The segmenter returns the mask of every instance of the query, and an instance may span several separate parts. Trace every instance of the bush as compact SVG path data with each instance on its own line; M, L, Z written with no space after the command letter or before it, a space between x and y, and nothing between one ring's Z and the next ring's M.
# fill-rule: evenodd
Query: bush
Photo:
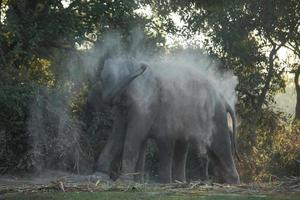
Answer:
M297 161L300 155L300 122L292 122L281 115L277 112L277 116L281 116L281 120L274 120L268 116L267 120L274 121L276 122L275 127L269 124L262 121L256 132L256 144L253 146L248 145L249 152L244 152L241 163L239 163L239 167L242 179L247 182L252 181L258 182L265 181L271 181L280 177L287 176L300 176L300 165ZM243 140L242 136L239 140ZM240 132L244 132L241 129Z
M68 88L52 88L44 86L29 85L24 84L20 85L0 85L0 173L22 171L39 171L44 169L67 170L65 171L82 172L91 171L94 166L95 161L107 137L103 137L103 129L98 127L94 130L83 122L83 118L80 118L85 101L85 96L79 92L72 94Z
M33 99L35 92L34 86L28 85L0 85L0 151L0 173L13 170L27 170L30 168L30 164L27 163L29 159L28 158L26 152L28 152L29 148L28 140L29 136L27 129L27 120L29 116L29 106Z

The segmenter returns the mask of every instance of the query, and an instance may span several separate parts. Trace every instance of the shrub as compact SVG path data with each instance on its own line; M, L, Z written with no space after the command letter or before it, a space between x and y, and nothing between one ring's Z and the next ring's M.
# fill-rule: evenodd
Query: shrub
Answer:
M270 128L270 125L264 127L264 122L262 122L256 133L256 144L249 147L249 152L245 152L242 157L242 161L239 165L241 176L244 181L253 181L257 182L266 181L271 181L280 177L287 176L300 176L300 168L297 159L300 155L300 122L291 122L291 120L286 119L282 117L281 120L275 121L277 122L276 126Z
M29 116L29 106L33 99L35 91L34 87L31 85L6 85L0 84L0 151L0 173L13 170L26 170L30 168L30 164L28 164L28 158L26 153L29 148L28 140L29 136L27 129L27 120Z

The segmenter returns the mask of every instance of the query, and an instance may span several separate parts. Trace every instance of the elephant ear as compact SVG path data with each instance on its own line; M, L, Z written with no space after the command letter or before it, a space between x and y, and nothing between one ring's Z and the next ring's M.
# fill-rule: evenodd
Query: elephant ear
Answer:
M123 79L117 86L113 88L109 95L103 96L104 103L105 102L110 103L114 103L114 102L116 99L116 97L119 97L124 91L132 81L138 77L143 74L148 67L149 66L144 63L140 63L138 66L138 69L133 70L133 72L132 72Z

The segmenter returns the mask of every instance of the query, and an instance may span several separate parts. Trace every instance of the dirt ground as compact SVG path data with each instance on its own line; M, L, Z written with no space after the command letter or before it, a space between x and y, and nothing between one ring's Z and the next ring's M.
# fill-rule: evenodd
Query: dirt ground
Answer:
M277 181L268 183L256 183L250 184L230 185L232 186L214 183L204 182L198 181L200 182L181 183L179 182L171 184L144 183L122 182L115 181L117 182L103 180L95 175L77 175L60 172L54 172L48 171L48 172L33 176L28 174L16 176L8 175L0 176L0 198L8 194L18 194L60 192L58 193L87 192L148 192L165 193L167 192L193 195L194 194L202 194L209 195L213 194L246 195L273 195L292 194L293 197L300 197L300 177L287 177Z

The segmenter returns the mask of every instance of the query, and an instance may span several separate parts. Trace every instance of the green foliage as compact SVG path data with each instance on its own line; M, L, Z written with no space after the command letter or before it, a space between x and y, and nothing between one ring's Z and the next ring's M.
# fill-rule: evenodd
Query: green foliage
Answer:
M200 32L205 36L204 45L210 56L220 61L220 70L232 70L239 79L237 112L241 119L238 144L244 161L238 165L243 179L254 181L268 180L274 176L299 175L299 168L295 160L299 154L299 123L291 123L279 113L272 110L274 94L285 89L284 71L297 70L299 65L292 63L282 63L278 56L278 51L283 47L287 47L298 59L300 54L299 15L300 6L298 0L262 1L239 0L229 1L197 1L193 0L161 1L151 1L71 0L69 5L65 8L60 0L31 0L12 0L8 1L0 1L0 55L0 173L13 170L27 170L35 168L51 167L79 172L93 169L92 164L103 147L111 127L110 109L104 107L94 108L94 112L87 111L86 97L90 87L90 82L97 81L97 76L85 74L85 67L91 65L102 66L103 60L120 50L113 46L109 49L106 43L107 35L118 33L122 50L130 52L134 56L142 52L149 53L163 51L167 34L178 33L188 38ZM157 170L157 149L150 143L147 156L151 175L155 175ZM170 18L170 12L177 12L187 24L179 31ZM190 154L189 169L196 170L200 163L196 155ZM152 9L151 15L138 14L137 9L143 9L148 6ZM87 57L94 57L99 56L92 64L84 62ZM140 30L140 40L136 38ZM110 39L110 43L120 42Z
M29 168L27 164L28 158L26 153L30 147L28 143L29 134L27 130L27 121L29 113L29 107L34 97L34 87L30 85L2 85L1 83L0 88L0 153L0 173L7 172L5 171L20 169L25 170Z
M79 121L75 119L69 114L69 110L67 102L68 100L68 93L62 88L58 88L54 89L39 87L36 95L30 107L30 116L28 120L28 129L30 133L30 145L32 149L29 153L32 157L33 167L37 169L50 168L55 169L59 167L63 169L68 169L68 167L73 166L75 170L79 171L79 161L82 150L79 143L81 127Z
M243 149L242 160L239 164L239 170L244 181L250 182L272 181L284 176L299 176L300 174L298 159L300 155L300 146L299 122L291 122L280 113L275 113L272 111L264 111L265 116L261 118L260 125L257 131L256 145L251 145L247 127L244 125L240 126L239 149Z
M212 56L220 60L222 64L221 69L231 69L239 79L239 83L237 87L238 95L237 112L241 120L238 143L244 158L240 168L241 173L245 180L267 180L272 174L280 176L289 175L299 175L299 164L293 160L297 154L295 149L300 149L297 145L297 130L300 124L290 124L281 113L273 111L274 95L285 88L284 72L296 68L293 60L286 63L279 59L278 52L283 46L290 49L296 57L299 57L299 8L299 1L292 0L286 1L246 1L240 0L216 2L209 4L192 1L180 1L180 6L175 9L187 24L185 32L191 37L197 31L205 36L204 46ZM172 5L178 5L176 1Z
M0 82L5 89L1 94L1 114L0 118L1 148L1 172L14 169L40 169L44 167L57 168L80 172L85 171L82 166L88 169L93 167L94 161L103 147L108 133L110 131L109 120L104 111L98 111L90 124L83 117L86 95L88 89L86 81L88 77L85 73L84 65L90 65L85 62L88 53L77 48L87 47L106 52L104 37L111 32L119 32L121 40L121 44L125 49L132 48L131 53L138 53L143 48L138 48L134 51L135 47L139 46L155 51L159 49L156 43L164 43L164 39L158 31L151 28L154 22L151 18L139 15L134 11L142 5L133 0L127 1L91 1L71 0L68 7L64 7L61 1L30 1L24 0L20 1L13 0L9 1L1 1L0 46ZM132 45L136 40L134 30L141 30L142 36L141 43ZM108 55L99 55L95 60L105 59ZM31 85L37 85L29 91L24 90ZM99 65L96 61L93 65ZM84 131L86 135L80 134Z

